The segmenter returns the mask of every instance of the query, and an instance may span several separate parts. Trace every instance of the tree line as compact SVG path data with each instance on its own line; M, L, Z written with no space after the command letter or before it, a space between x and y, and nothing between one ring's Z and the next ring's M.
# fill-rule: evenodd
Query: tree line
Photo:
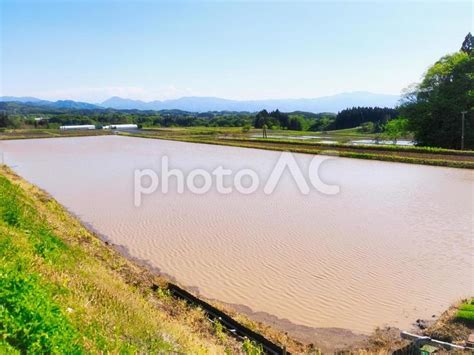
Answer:
M264 123L270 128L297 130L304 130L315 129L321 119L325 122L333 121L335 115L331 113L325 113L317 114L305 112L282 113L278 110L269 113L265 110L258 113L238 112L212 112L196 113L178 110L145 111L137 110L95 109L53 108L15 102L0 102L0 111L4 118L0 120L0 127L18 128L22 125L56 128L62 125L81 125L86 124L100 126L111 124L120 124L133 123L144 127L148 126L163 127L190 127L195 126L218 127L242 127L253 126L257 128L262 128ZM35 121L38 117L48 118L47 120Z
M354 107L343 110L336 114L299 112L284 113L277 110L270 112L263 110L257 113L239 112L217 112L195 113L177 110L148 111L104 109L59 109L12 102L0 102L0 128L10 127L17 128L26 125L42 126L52 128L70 124L93 124L99 126L109 124L132 123L144 126L179 127L201 126L216 127L248 127L293 130L322 131L344 129L358 127L360 131L367 133L384 133L395 139L412 131L417 145L459 149L474 149L474 37L469 33L465 38L459 51L442 57L427 70L422 81L406 90L401 103L397 108L363 107ZM49 118L41 121L34 120L37 116Z
M159 127L191 127L195 126L216 127L249 127L275 129L302 131L323 131L362 126L365 133L381 132L386 122L392 117L397 117L397 111L392 109L373 107L359 107L343 110L336 115L331 113L310 113L301 111L286 113L277 110L270 112L263 110L255 114L243 112L217 112L195 113L177 110L149 111L132 110L55 108L35 107L29 104L2 102L0 106L0 127L18 128L24 125L45 128L57 128L62 125L95 125L99 127L112 124L123 124L132 123L144 127L150 126ZM37 116L47 118L47 120L36 121Z
M42 128L57 128L62 125L81 125L86 124L100 126L112 124L123 124L132 123L140 126L171 127L186 127L197 126L220 127L240 127L251 125L254 117L251 113L229 112L216 112L194 113L178 110L146 111L134 110L96 109L50 108L15 102L0 102L0 127L9 128L18 128L22 126L36 126ZM47 120L38 121L34 118L47 118Z
M472 34L468 32L458 52L444 56L428 69L422 81L406 90L400 109L401 114L409 121L409 129L413 131L418 145L439 147L455 149L460 149L463 144L462 136L464 124L464 149L474 149L474 57L473 48L474 42Z
M383 131L383 126L389 121L399 116L398 110L390 108L370 107L355 107L343 110L337 114L336 118L331 127L333 129L344 129L358 127L369 122L374 123L374 132L379 132Z

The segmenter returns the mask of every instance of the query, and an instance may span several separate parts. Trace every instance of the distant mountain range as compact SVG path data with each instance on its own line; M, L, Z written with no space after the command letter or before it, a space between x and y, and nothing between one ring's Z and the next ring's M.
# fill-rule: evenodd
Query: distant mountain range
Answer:
M0 97L0 101L11 101L58 108L91 109L109 108L118 109L159 110L171 110L175 109L192 112L225 111L242 111L255 112L264 109L271 111L277 109L284 112L300 111L313 112L336 112L355 106L367 106L394 107L400 99L398 95L377 94L366 92L351 92L316 98L306 99L279 99L257 100L232 100L213 97L184 97L177 99L161 101L157 100L148 102L117 97L112 97L99 104L94 104L69 100L50 101L38 99L33 97L12 97L6 96Z
M80 102L71 100L64 100L52 101L44 100L32 97L22 97L2 96L0 98L0 102L16 102L38 106L43 106L55 108L81 109L100 109L105 107L97 105L84 102Z

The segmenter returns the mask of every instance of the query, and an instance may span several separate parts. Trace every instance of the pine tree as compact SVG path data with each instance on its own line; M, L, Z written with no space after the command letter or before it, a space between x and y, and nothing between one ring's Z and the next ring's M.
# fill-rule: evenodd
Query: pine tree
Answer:
M473 47L474 43L474 39L470 32L469 32L466 36L462 44L462 46L460 50L466 53L471 54L472 54Z

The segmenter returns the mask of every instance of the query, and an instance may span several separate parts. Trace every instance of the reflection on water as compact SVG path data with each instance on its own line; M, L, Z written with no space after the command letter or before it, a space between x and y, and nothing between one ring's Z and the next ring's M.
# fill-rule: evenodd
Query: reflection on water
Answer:
M267 138L282 139L294 139L301 140L316 139L320 139L324 137L318 136L311 136L305 135L297 136L277 135L267 135ZM253 138L262 138L262 134L254 134L249 137Z
M367 139L364 139L360 140L355 140L351 141L352 144L359 145L388 145L409 146L414 146L415 142L414 141L404 140L395 140L397 141L389 140L381 140Z
M347 144L360 145L386 145L409 146L414 146L416 142L408 140L395 140L397 141L388 140L362 139L356 140L350 140ZM272 135L271 135L268 135L267 138L280 139L303 140L314 140L315 143L332 144L341 143L345 142L339 142L336 140L328 139L324 139L324 137L318 136L309 136L305 135L299 136ZM262 135L258 134L254 134L249 137L254 138L262 138Z
M473 273L472 269L473 172L467 170L337 158L322 164L322 181L342 186L338 196L325 196L315 191L308 195L302 195L288 174L271 196L259 192L246 196L237 193L218 195L214 190L204 195L156 193L145 197L143 207L135 208L133 202L133 173L135 168L157 168L162 154L168 155L171 167L188 171L193 168L213 169L220 165L230 169L253 168L265 179L281 153L269 151L113 136L33 140L0 142L5 161L24 177L45 189L69 209L117 244L125 245L132 255L147 260L185 285L198 287L204 296L248 306L254 310L267 312L299 324L318 327L340 327L368 333L376 326L386 324L406 328L416 319L438 314L453 301L472 294ZM312 157L308 155L295 155L304 172Z

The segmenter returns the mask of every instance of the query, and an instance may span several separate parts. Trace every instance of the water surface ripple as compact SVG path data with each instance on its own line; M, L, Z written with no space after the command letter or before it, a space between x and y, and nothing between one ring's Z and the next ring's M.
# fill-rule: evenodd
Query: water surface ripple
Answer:
M5 162L26 179L46 190L70 210L114 242L127 247L133 256L146 260L185 285L198 287L203 295L230 303L246 305L255 311L263 311L299 324L315 327L342 327L358 332L370 332L374 327L386 324L406 329L416 319L438 314L451 303L473 293L473 215L474 177L472 171L457 169L339 158L323 163L322 180L342 186L338 196L325 196L315 191L306 196L301 194L287 173L272 196L259 192L245 197L237 192L224 196L212 191L204 195L156 193L145 197L143 206L136 208L133 203L133 175L136 168L158 169L161 155L168 154L171 166L188 171L193 168L213 169L220 165L230 169L251 168L266 178L280 156L278 152L113 136L101 137L7 141L0 142ZM301 168L307 167L312 155L295 155Z

